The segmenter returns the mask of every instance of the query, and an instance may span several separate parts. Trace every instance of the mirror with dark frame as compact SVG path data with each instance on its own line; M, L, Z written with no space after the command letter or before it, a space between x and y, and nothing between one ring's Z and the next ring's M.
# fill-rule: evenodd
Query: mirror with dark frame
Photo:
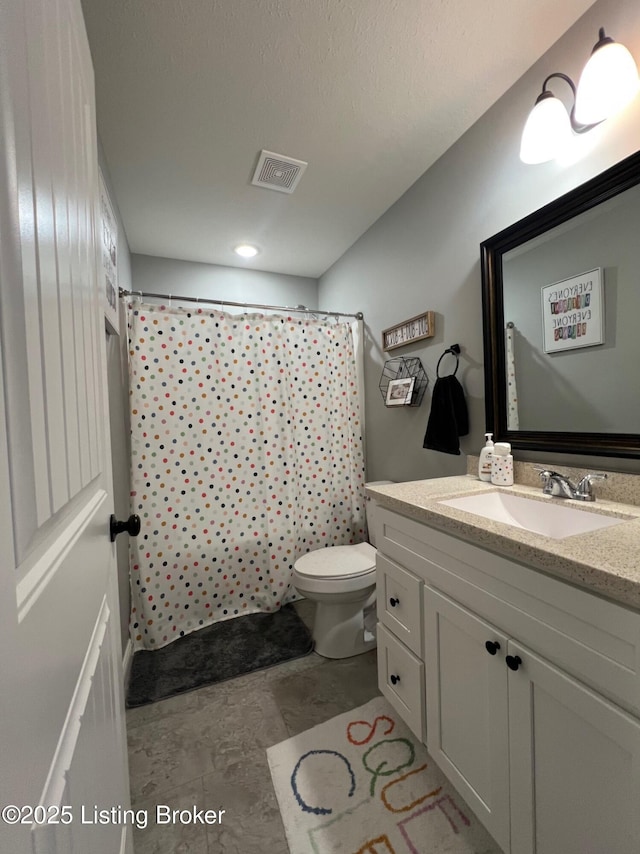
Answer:
M509 441L514 449L619 457L640 457L640 151L594 178L481 243L485 377L486 429L493 432L495 440Z

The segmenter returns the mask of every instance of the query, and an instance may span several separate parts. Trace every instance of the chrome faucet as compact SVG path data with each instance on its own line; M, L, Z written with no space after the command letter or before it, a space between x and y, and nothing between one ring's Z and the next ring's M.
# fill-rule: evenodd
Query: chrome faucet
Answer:
M535 466L535 469L540 473L540 477L543 481L543 494L559 497L591 502L596 500L592 488L592 483L597 480L603 480L607 478L607 473L589 473L583 476L576 486L566 475L544 468Z

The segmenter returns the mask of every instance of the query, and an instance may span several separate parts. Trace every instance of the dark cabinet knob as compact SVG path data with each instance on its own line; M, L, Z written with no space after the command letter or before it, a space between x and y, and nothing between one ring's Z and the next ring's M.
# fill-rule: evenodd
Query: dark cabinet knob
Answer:
M394 674L390 675L390 679L391 683L395 686L400 680L400 677Z
M522 663L520 656L515 656L507 655L505 659L508 667L513 671L517 671Z
M110 517L110 539L112 543L117 535L126 531L131 536L136 536L140 533L141 526L140 516L133 514L125 521L118 521L113 513Z
M485 647L487 651L490 655L495 655L500 648L500 643L492 641L485 642Z
M391 607L395 607L399 604L399 600L400 599L391 597L389 600L389 603Z

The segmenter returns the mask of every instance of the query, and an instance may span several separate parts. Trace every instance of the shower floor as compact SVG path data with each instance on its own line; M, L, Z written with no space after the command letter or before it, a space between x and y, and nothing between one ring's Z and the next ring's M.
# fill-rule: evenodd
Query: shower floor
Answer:
M200 629L157 650L142 650L134 653L127 695L127 706L131 708L166 699L173 696L279 664L309 654L313 648L313 641L309 630L291 603L272 613L257 613L217 623Z

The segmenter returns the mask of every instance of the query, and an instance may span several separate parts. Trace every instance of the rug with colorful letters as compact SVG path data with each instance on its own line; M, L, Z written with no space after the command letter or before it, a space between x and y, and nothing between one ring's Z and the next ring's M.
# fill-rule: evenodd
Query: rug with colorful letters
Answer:
M267 756L291 854L500 854L500 850L436 766L424 747L383 697L378 697L363 706L341 715L268 749Z

